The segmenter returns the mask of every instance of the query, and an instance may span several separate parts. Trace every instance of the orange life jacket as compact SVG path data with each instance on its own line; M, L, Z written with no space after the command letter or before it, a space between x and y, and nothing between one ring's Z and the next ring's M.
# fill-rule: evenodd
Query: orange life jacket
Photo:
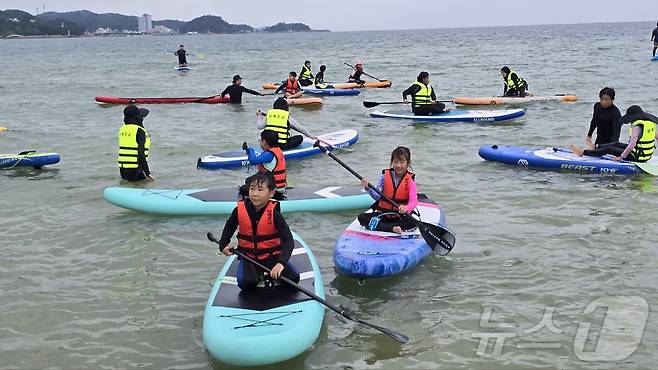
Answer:
M390 169L385 169L381 171L384 176L384 183L382 193L400 205L406 205L409 200L409 191L410 193L409 185L411 181L415 179L415 175L407 171L396 188L393 178L394 174ZM376 208L378 211L387 212L397 212L397 208L382 198L378 202Z
M274 177L276 189L285 189L287 185L286 176L286 167L284 155L282 150L278 147L274 147L267 150L273 153L276 160L276 164L273 170L271 171ZM257 169L261 172L265 172L269 171L263 164L259 164Z
M294 94L300 91L300 87L298 82L296 79L294 83L293 83L288 79L286 83L285 93L286 92L287 93Z
M277 202L271 199L266 206L260 219L256 225L254 220L252 220L246 208L244 201L240 201L237 205L238 225L238 248L251 258L262 260L281 254L281 240L274 223L274 212Z

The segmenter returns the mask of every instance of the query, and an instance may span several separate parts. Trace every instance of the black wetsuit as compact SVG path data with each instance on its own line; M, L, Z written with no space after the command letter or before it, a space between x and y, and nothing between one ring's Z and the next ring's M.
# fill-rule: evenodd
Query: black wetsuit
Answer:
M185 64L187 64L186 57L186 50L184 49L180 49L175 52L175 53L178 57L179 63L180 65Z
M359 70L355 70L352 76L351 74L347 82L351 82L361 84L365 83L365 81L361 79L361 75L363 74L363 71Z
M269 268L273 268L277 263L281 263L284 267L282 275L295 282L299 282L300 278L299 274L292 264L288 262L292 254L294 247L294 240L288 225L279 210L278 204L273 214L273 221L281 242L280 246L281 250L281 254L262 260L257 261ZM264 272L247 261L241 261L238 270L238 284L241 289L248 289L255 288L258 283L258 278ZM238 212L236 207L227 221L224 227L220 241L220 248L226 247L231 241L231 239L238 227ZM248 214L256 225L262 216L266 206L259 211L256 210L251 200L246 199L245 204Z
M233 84L225 88L225 89L221 94L222 98L223 97L228 94L230 97L230 102L236 104L241 104L242 98L242 93L248 93L254 95L262 96L261 93L244 87L240 85Z
M316 85L320 84L324 84L324 73L325 72L321 71L317 73L315 77L314 84Z
M445 104L438 102L435 104L422 104L416 105L412 100L412 111L414 115L427 116L444 112ZM421 90L420 86L416 84L412 84L408 89L402 92L403 100L407 98L407 96L411 95L413 100L416 93ZM432 91L430 100L436 100L436 96L433 88Z
M137 168L120 168L120 174L123 179L130 181L140 181L146 179L150 175L150 171L145 154L145 148L146 136L144 130L138 129L136 133L136 139L138 146L137 162L138 166ZM124 118L124 123L133 124L137 124L143 128L143 119L141 117L136 119L128 118Z
M653 54L654 58L656 55L656 51L658 48L658 27L657 27L653 30L652 34L652 38L651 38L654 43Z
M622 125L620 121L621 117L621 114L618 108L614 104L607 108L603 108L599 102L594 104L592 120L587 135L590 138L596 129L597 136L594 144L598 147L599 145L618 142Z

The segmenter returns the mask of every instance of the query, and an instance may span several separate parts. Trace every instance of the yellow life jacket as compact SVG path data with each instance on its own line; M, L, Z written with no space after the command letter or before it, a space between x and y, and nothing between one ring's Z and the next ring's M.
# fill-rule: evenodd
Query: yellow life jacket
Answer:
M138 168L138 151L137 134L138 130L143 130L146 138L144 146L144 156L148 157L150 145L151 145L150 135L145 128L136 124L124 124L120 129L118 135L118 142L119 146L118 155L118 167L123 168Z
M280 145L288 143L290 128L289 122L288 124L289 111L278 109L271 109L267 111L265 130L271 130L277 132L279 137L278 142Z
M301 70L299 79L306 79L311 80L313 79L313 75L310 69L303 65Z
M521 87L525 85L525 80L519 75L515 72L511 70L507 77L508 78L504 81L508 89L520 88ZM512 79L512 75L515 75L517 78L517 83L515 83Z
M656 123L649 120L636 120L631 125L631 131L633 127L640 126L642 130L641 134L635 146L631 151L632 154L638 162L645 162L651 159L655 147L656 127Z
M422 105L431 104L431 97L433 90L432 85L426 85L417 81L413 84L420 86L421 89L415 94L412 96L413 104L416 107Z

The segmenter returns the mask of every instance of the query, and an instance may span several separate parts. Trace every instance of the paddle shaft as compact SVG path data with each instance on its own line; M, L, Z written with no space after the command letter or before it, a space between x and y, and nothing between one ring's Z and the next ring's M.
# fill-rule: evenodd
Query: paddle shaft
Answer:
M334 305L284 276L280 275L278 279L284 282L299 291L322 304L333 311L348 319L362 324L382 332L388 335L392 338L401 343L405 343L408 341L408 337L404 335L376 325L367 322L355 317L353 317L342 308ZM246 261L268 273L271 273L271 269L250 258L236 248L232 248L231 252ZM207 236L209 240L218 244L219 242L212 233L208 232Z
M364 101L363 103L364 107L369 108L375 107L379 105L404 104L408 104L413 103L408 101L384 102L374 102ZM452 100L436 100L436 102L448 103L452 103L454 101ZM429 103L432 104L434 103Z
M381 82L385 80L382 80L369 74L364 71L362 71L362 75L363 74L374 79L379 80L377 81ZM347 63L343 63L346 65L352 68L356 68L355 67Z

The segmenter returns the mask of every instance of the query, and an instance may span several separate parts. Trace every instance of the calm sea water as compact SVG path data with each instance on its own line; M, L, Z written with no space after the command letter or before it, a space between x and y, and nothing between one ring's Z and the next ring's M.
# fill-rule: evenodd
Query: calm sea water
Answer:
M458 245L448 257L430 257L410 273L362 284L335 274L331 255L334 241L356 213L288 215L288 222L312 247L319 260L329 301L346 306L367 320L407 333L412 340L404 346L327 312L319 341L302 356L271 368L304 369L333 368L356 369L428 368L500 369L547 368L655 368L658 333L653 307L658 307L658 255L654 233L658 220L658 183L651 177L600 176L536 171L486 163L476 153L483 143L548 146L583 143L599 88L615 86L620 110L633 103L658 113L656 87L658 64L649 62L651 23L375 32L57 39L0 40L5 67L0 71L0 125L11 130L0 134L0 152L8 153L31 149L60 152L63 163L44 170L0 171L2 199L0 210L0 368L223 368L204 351L201 334L203 309L213 280L225 260L205 238L205 231L219 233L225 217L162 217L128 212L102 200L103 188L122 184L115 164L116 134L122 122L122 107L101 108L93 100L95 95L142 96L208 96L220 92L238 72L248 88L285 78L289 70L298 70L305 59L327 65L326 80L342 81L350 71L342 63L364 58L367 72L393 81L393 88L364 90L359 97L330 97L321 109L293 109L292 114L315 133L355 127L360 133L359 143L339 155L359 172L374 180L396 145L409 145L420 189L442 204L449 225L458 233ZM144 186L162 188L232 186L242 182L247 170L210 172L194 168L199 155L237 148L244 139L256 145L255 109L270 107L273 99L245 95L243 106L189 104L152 107L145 124L153 136L151 168L158 181ZM580 102L530 105L525 119L513 123L430 125L371 119L360 102L397 100L421 69L429 71L440 97L494 95L503 89L498 69L507 63L525 77L536 94L576 93ZM331 160L317 157L289 164L289 177L294 185L319 184L351 185L359 182ZM182 42L187 46L192 73L175 74L173 50ZM636 347L632 327L642 330L645 304L651 313ZM484 351L480 340L493 335Z

